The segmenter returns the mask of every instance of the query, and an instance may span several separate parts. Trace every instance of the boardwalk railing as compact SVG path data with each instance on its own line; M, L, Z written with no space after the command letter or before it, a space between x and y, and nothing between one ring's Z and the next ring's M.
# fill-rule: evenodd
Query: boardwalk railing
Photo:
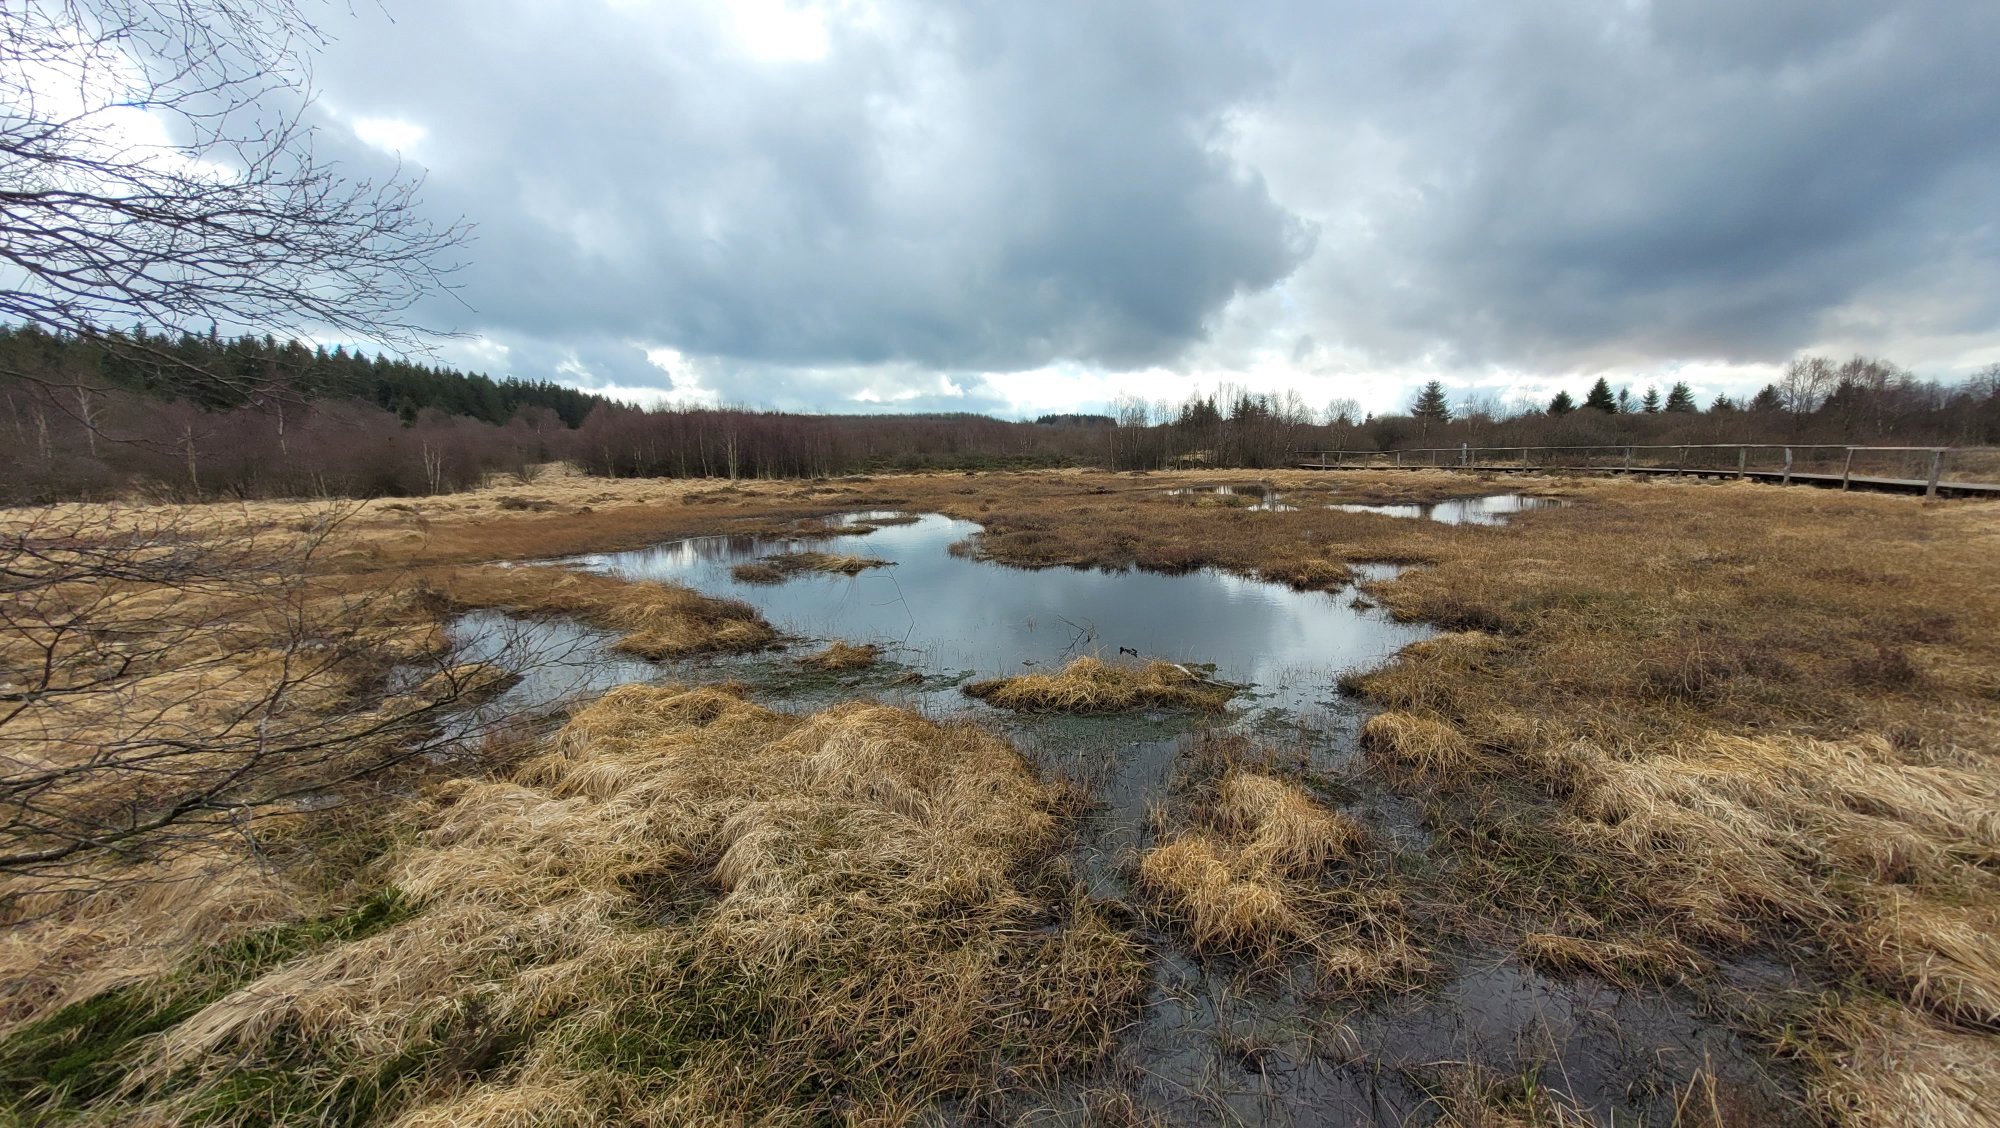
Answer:
M1711 444L1488 447L1463 444L1458 446L1381 451L1293 451L1293 465L1313 469L1438 468L1498 472L1583 471L1744 479L1915 492L1934 497L1941 493L2000 497L2000 448L1925 446L1853 446L1833 444Z

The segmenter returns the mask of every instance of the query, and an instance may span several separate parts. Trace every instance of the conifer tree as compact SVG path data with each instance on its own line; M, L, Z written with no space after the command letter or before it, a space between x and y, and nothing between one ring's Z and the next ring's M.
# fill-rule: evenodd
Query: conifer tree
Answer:
M1606 379L1599 377L1587 394L1583 407L1609 414L1617 414L1617 405L1613 393Z
M1430 422L1449 422L1452 414L1441 382L1433 380L1425 385L1416 398L1412 407L1412 414L1417 418Z
M1642 400L1642 412L1649 414L1658 413L1661 409L1661 398L1656 388L1649 385Z
M1547 410L1550 415L1559 416L1569 414L1577 408L1574 400L1567 391L1560 391L1552 399Z
M1665 403L1665 411L1672 413L1692 413L1698 410L1691 390L1688 385L1682 382L1676 382L1671 388Z

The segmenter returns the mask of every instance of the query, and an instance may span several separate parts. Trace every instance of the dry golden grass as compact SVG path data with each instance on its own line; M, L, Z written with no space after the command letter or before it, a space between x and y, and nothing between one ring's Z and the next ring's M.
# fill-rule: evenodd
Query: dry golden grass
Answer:
M1232 771L1220 782L1215 815L1240 845L1240 854L1247 867L1289 877L1303 876L1320 871L1331 862L1353 856L1366 842L1362 828L1351 818L1323 808L1295 784L1270 776L1248 771Z
M1177 664L1154 660L1139 666L1114 665L1093 657L1081 657L1052 674L1030 674L968 683L963 692L997 707L1022 711L1079 714L1107 714L1147 708L1182 709L1200 712L1220 712L1237 691Z
M1857 1001L1822 1009L1809 1024L1809 1037L1787 1047L1812 1066L1810 1093L1817 1110L1831 1121L1854 1128L1995 1128L2000 1125L2000 1101L1995 1100L1995 1079L2000 1077L2000 1039L1943 1025L1891 1002Z
M1319 557L1292 557L1260 566L1257 573L1261 578L1284 584L1298 590L1332 591L1345 587L1353 581L1353 571L1343 563Z
M1332 584L1331 567L1378 560L1422 565L1369 590L1398 616L1451 630L1350 684L1392 711L1369 726L1368 754L1398 789L1420 801L1440 844L1461 866L1467 911L1544 938L1524 947L1541 963L1630 976L1660 940L1709 956L1719 947L1808 954L1791 961L1809 981L1848 1000L1806 1023L1829 1051L1806 1058L1827 1114L1853 1124L1992 1123L1982 1096L1993 1073L1995 815L2000 799L2000 506L1757 486L1402 472L1241 473L1132 476L1084 472L879 477L830 483L609 482L572 477L363 510L336 565L365 583L408 567L622 548L681 534L781 530L843 510L891 508L978 520L986 529L963 551L1010 564L1229 570ZM1519 515L1505 528L1460 527L1322 508L1332 503L1416 501L1517 489L1564 496L1571 506ZM1262 481L1284 491L1298 513L1191 505L1162 493L1172 485ZM1210 845L1178 860L1190 887L1217 888L1206 860L1229 866L1238 847L1221 825L1202 825ZM276 529L304 510L278 504L207 507L217 528ZM510 494L554 504L502 510ZM1871 1000L1843 975L1889 993Z
M1392 776L1433 779L1462 774L1479 768L1488 762L1457 729L1437 719L1400 712L1385 712L1370 718L1364 725L1361 735L1362 745L1374 761Z
M1548 932L1529 932L1522 937L1519 947L1521 957L1537 967L1556 975L1570 975L1587 972L1615 985L1631 988L1647 981L1660 980L1701 973L1706 963L1691 949L1669 937L1656 937L1645 940L1608 940Z
M1310 957L1324 978L1346 990L1361 992L1415 980L1427 967L1410 934L1396 890L1378 876L1358 869L1336 871L1335 864L1359 858L1367 835L1353 819L1319 805L1296 784L1259 772L1231 767L1217 784L1213 799L1195 811L1196 822L1140 856L1136 881L1184 931L1197 952L1245 954L1268 960L1297 955Z
M941 1097L1021 1082L1099 1054L1144 980L1136 944L1037 873L1057 839L1057 791L1036 783L1012 749L972 727L936 724L900 710L857 703L805 718L776 714L714 689L623 687L577 714L548 753L506 780L453 782L417 814L420 835L390 872L413 915L382 932L312 953L254 979L166 1031L134 1078L149 1114L168 1120L212 1099L246 1062L280 1060L310 1096L406 1070L383 1095L377 1116L399 1123L819 1123L838 1116L873 1123L909 1123Z
M700 653L752 651L775 642L775 632L752 607L741 602L704 595L684 586L647 581L630 581L551 566L490 567L434 569L425 574L424 581L454 606L504 608L517 612L563 614L624 634L616 647L644 658L662 659Z
M835 641L822 650L801 659L801 665L809 669L827 672L840 672L867 668L876 664L881 659L881 648L873 644L853 645L839 641Z
M872 568L889 566L889 561L852 555L823 553L814 550L776 554L734 566L730 572L740 582L765 584L778 583L807 572L853 576Z
M1530 1077L1498 1075L1473 1065L1448 1065L1446 1077L1435 1098L1442 1114L1436 1125L1440 1128L1594 1128L1598 1120L1564 1100L1560 1093ZM1677 1117L1674 1123L1678 1128L1693 1128L1705 1121L1698 1115Z
M159 862L131 861L103 867L95 890L23 896L0 941L0 1032L68 1005L161 976L195 950L257 926L296 918L307 908L298 883L247 859L241 837L217 834Z
M1155 892L1176 918L1185 923L1191 942L1200 950L1249 951L1272 955L1300 949L1313 929L1307 916L1294 905L1278 876L1248 862L1237 849L1208 835L1192 833L1144 852L1137 872L1140 885Z

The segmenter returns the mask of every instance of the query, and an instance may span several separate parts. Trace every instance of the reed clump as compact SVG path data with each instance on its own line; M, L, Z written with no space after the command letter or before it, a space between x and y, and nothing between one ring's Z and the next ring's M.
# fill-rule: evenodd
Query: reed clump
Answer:
M972 682L963 687L966 694L998 707L1021 711L1078 714L1107 714L1150 708L1175 709L1210 713L1224 711L1238 690L1173 662L1155 661L1136 666L1114 665L1093 657L1081 657L1051 674L1030 674Z
M861 702L802 718L773 712L716 689L625 686L579 712L543 754L505 779L451 781L414 812L413 839L386 870L403 915L383 928L288 958L163 1026L96 1108L107 1115L164 1123L194 1115L226 1122L301 1122L354 1111L355 1093L367 1093L367 1118L406 1124L484 1123L524 1118L545 1123L909 1122L946 1097L973 1098L1097 1059L1146 983L1140 949L1125 932L1043 870L1059 838L1060 790L1037 782L1011 747L977 729Z
M825 648L800 660L802 667L823 672L843 672L868 668L880 661L882 652L879 646L872 644L854 645L835 640Z

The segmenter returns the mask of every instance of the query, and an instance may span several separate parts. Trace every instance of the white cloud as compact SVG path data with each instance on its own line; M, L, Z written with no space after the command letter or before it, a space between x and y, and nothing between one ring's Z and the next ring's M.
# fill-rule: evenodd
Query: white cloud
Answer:
M830 44L827 13L817 5L786 0L728 0L727 9L733 29L747 51L756 58L764 61L793 62L817 61L826 57Z
M366 144L393 155L415 155L417 146L429 135L427 129L421 125L397 118L385 117L356 117L348 123L356 136Z

